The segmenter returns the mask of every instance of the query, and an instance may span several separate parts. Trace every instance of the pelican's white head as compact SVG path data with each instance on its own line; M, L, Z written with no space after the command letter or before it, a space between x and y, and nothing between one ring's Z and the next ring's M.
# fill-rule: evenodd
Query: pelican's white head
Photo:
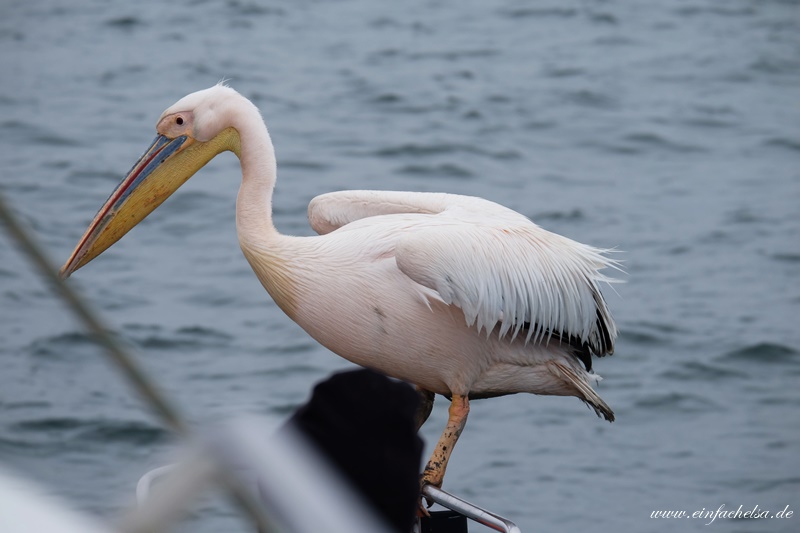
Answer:
M116 188L97 214L61 271L61 276L66 277L99 255L118 240L156 208L193 175L219 153L228 150L241 154L241 141L238 129L241 117L253 113L242 113L244 108L255 109L254 105L231 88L219 84L213 87L193 93L181 99L164 111L157 124L157 137Z
M254 105L232 88L222 84L218 84L209 88L189 94L165 110L159 119L156 130L159 134L173 139L184 134L191 139L203 142L208 142L228 127L235 127L237 118L241 116L240 110L244 105L258 112Z

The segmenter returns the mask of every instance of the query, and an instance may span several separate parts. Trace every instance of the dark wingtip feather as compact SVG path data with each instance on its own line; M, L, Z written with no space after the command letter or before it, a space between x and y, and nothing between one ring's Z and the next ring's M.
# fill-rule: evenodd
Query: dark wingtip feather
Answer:
M593 404L595 403L586 402L589 406L593 408L598 417L602 418L609 422L615 422L615 415L613 411L607 404L603 403L599 405Z
M601 311L606 308L605 300L599 291L594 291L593 296L596 307L596 319L595 323L598 333L597 343L593 343L591 347L597 356L600 357L607 355L612 355L614 351L613 341L608 323L605 317L607 315Z
M609 422L615 422L615 415L612 409L606 404L601 400L597 402L587 399L579 398L590 408L594 411L597 416Z

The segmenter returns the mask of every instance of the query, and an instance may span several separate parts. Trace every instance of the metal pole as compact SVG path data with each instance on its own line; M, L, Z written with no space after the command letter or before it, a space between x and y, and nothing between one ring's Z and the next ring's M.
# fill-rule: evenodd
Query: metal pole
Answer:
M471 519L496 531L507 533L521 533L520 529L512 522L504 518L485 510L440 489L431 485L425 485L422 490L422 494L426 497L443 506L459 513Z

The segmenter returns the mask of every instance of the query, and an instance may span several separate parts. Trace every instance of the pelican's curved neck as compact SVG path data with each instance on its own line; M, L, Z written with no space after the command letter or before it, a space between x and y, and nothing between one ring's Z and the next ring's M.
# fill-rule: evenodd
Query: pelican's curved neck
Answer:
M236 105L232 125L239 135L239 143L234 143L234 151L240 160L242 171L242 181L237 198L236 211L237 233L242 251L261 282L279 306L290 317L296 317L297 295L294 271L289 265L291 258L287 253L290 249L287 245L294 238L281 236L272 223L272 196L276 180L276 159L273 145L261 115L252 103L243 98Z
M274 148L265 124L257 108L247 100L243 98L237 102L233 126L237 131L240 138L239 148L235 152L241 163L242 181L237 198L236 213L237 232L242 245L278 235L272 221L272 196L277 177L276 160Z

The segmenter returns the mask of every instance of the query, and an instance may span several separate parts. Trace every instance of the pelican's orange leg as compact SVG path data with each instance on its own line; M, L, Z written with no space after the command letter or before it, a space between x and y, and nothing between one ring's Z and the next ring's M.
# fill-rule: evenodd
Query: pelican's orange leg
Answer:
M449 409L449 418L445 429L436 445L432 455L425 468L421 480L421 487L427 484L441 487L448 462L453 449L466 423L469 411L469 401L467 396L453 395ZM427 511L420 501L420 511L427 516Z

